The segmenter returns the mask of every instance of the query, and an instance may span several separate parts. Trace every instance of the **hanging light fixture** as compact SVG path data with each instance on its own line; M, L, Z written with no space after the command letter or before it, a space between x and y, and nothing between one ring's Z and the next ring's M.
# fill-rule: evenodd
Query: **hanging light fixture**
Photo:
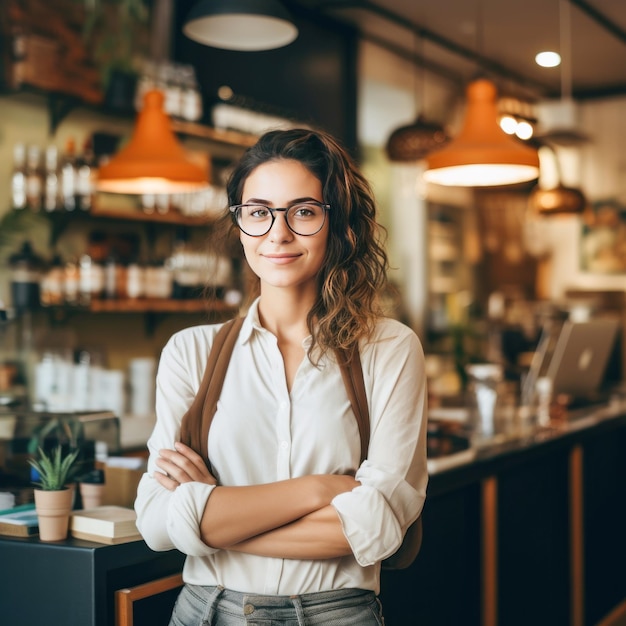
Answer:
M470 83L467 89L467 108L463 127L460 133L447 145L430 153L426 158L427 166L424 176L425 181L448 186L480 187L506 185L529 181L537 178L539 171L539 159L537 151L503 132L498 123L497 92L494 84L483 77Z
M392 132L387 141L385 150L389 159L394 162L415 162L420 160L433 150L443 146L449 139L448 135L440 124L427 120L421 111L413 123L399 127ZM424 82L423 51L420 46L418 61L420 68L419 98L423 109L424 93Z
M152 90L145 93L143 109L139 112L131 139L110 161L99 168L97 186L98 191L114 193L133 194L167 194L191 192L204 188L209 184L208 173L195 163L189 160L183 148L171 128L170 120L163 110L164 96L161 91Z
M223 49L243 51L259 51L279 48L287 45L296 39L298 31L285 7L277 0L200 0L191 10L182 29L184 34L191 39L205 45Z

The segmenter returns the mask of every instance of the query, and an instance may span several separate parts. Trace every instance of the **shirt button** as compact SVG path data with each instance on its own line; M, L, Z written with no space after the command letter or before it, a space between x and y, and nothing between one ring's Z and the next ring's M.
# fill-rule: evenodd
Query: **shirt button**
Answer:
M254 605L250 604L245 604L244 607L244 615L250 615L254 612L255 608Z
M288 442L287 441L283 441L280 443L280 447L284 450L288 448L289 446Z

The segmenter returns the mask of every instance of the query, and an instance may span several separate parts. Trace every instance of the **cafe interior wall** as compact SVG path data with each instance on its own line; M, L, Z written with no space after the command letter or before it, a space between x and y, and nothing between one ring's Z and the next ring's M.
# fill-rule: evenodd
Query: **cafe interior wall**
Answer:
M418 112L424 113L427 119L445 124L454 132L462 119L463 107L459 92L435 76L426 73L424 83L418 94L415 65L363 40L359 45L357 129L361 166L373 186L381 211L381 220L388 230L388 248L392 269L389 277L397 287L402 301L400 307L407 322L419 333L423 333L427 293L427 267L425 250L427 203L433 201L463 207L472 207L473 195L468 189L425 187L420 181L424 163L391 163L383 152L386 139L396 127L414 121ZM563 162L563 183L581 186L592 203L614 197L626 205L626 168L622 148L626 139L626 125L623 114L626 98L619 97L579 104L581 130L589 134L591 141L580 147L558 149ZM580 243L581 217L542 218L536 226L546 242L542 249L534 252L549 265L546 297L559 297L568 288L626 290L626 274L594 274L580 270ZM44 145L50 140L48 113L40 98L4 96L0 96L0 180L4 181L0 186L0 218L9 208L8 184L12 159L12 146L19 141ZM185 322L175 317L158 327L156 337L147 337L141 327L142 321L127 315L123 325L116 325L115 335L107 338L116 368L133 356L152 355L176 325ZM61 148L71 136L79 143L93 131L105 129L113 133L128 133L130 121L114 120L75 108L60 124L53 140ZM34 219L34 227L29 234L38 253L49 258L46 219ZM107 321L85 318L73 320L72 324L79 336L107 333ZM70 254L85 248L80 233L76 232L62 243ZM8 275L3 270L0 277L0 299L8 301ZM19 245L19 234L14 244L0 247L0 263ZM550 170L550 164L542 161L542 172Z

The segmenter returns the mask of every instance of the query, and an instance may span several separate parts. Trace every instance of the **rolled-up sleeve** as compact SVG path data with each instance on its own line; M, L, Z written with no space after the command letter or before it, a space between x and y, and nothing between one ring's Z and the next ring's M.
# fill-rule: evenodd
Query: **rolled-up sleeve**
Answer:
M426 454L427 395L423 352L417 336L410 329L395 323L390 327L394 332L378 338L361 352L370 413L371 436L367 457L356 473L356 478L361 484L358 488L335 497L332 503L340 519L344 533L359 564L369 566L393 554L400 546L407 528L420 515L425 499L428 480Z

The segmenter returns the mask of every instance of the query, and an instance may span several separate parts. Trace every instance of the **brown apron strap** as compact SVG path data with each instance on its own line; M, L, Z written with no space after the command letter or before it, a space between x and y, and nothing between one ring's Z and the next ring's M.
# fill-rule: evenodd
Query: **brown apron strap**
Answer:
M200 454L208 463L208 433L220 394L232 351L244 319L242 316L228 321L220 329L214 339L209 355L206 368L198 391L190 407L182 418L180 440Z
M361 444L361 463L366 459L369 445L370 429L369 412L358 345L355 345L350 351L346 350L336 350L337 357L345 387L355 415L358 424Z

